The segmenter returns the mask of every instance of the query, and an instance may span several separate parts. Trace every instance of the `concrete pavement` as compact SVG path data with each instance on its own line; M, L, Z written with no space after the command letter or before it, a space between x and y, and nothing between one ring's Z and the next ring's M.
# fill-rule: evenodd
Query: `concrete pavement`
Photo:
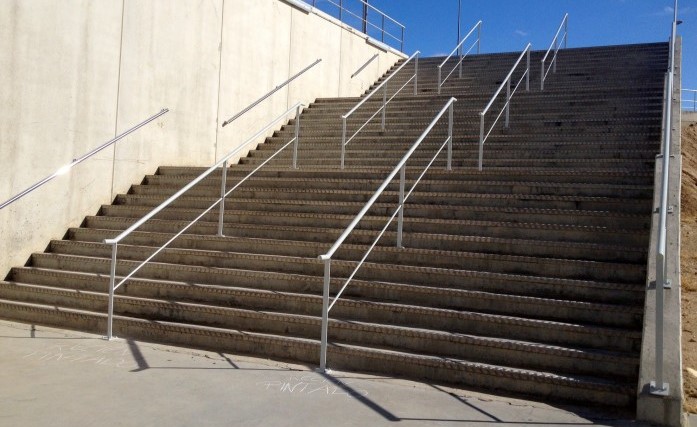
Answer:
M336 372L323 376L307 367L255 358L180 348L127 340L106 341L95 335L74 332L0 321L0 426L321 426L409 426L498 425L641 425L581 408L562 408L539 403L408 381L360 374Z

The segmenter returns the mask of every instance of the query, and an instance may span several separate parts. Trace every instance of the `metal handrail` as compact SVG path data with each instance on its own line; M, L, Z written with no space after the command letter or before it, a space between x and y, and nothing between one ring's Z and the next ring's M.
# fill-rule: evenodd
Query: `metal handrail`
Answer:
M384 42L385 35L387 35L391 38L400 43L400 51L403 51L405 26L396 20L364 0L356 0L366 7L378 13L381 17L381 27L369 21L366 16L365 18L356 14L343 6L343 0L338 0L339 4L331 0L324 0L328 3L338 8L339 12L339 20L343 22L343 16L344 12L360 20L366 27L369 26L381 31L381 42ZM385 18L397 25L401 30L401 37L398 37L385 30ZM312 6L316 8L316 0L312 0ZM309 0L306 0L309 4Z
M484 143L490 134L501 116L505 112L505 128L509 128L510 102L512 98L524 78L526 81L526 91L529 91L530 65L530 55L531 43L528 43L507 75L484 109L479 113L480 117L479 161L478 162L478 168L481 172L483 165L483 149ZM486 136L484 131L485 127L485 115L492 106L494 102L503 89L505 84L507 88L506 102L486 134ZM514 72L523 58L527 54L527 61L526 70L516 84L514 89L511 91L511 80Z
M282 83L278 85L273 89L230 118L224 122L221 127L224 127L232 122L268 98L279 90L291 83L294 80L309 70L322 61L319 57L318 59Z
M407 86L414 80L414 85L413 94L416 95L418 88L418 63L420 51L417 51L413 54L395 71L388 76L381 84L376 87L366 96L360 101L348 112L341 116L342 120L341 164L343 170L345 163L345 147L372 119L376 117L378 113L382 112L381 123L381 130L385 131L386 107L389 102ZM383 105L365 122L347 140L347 119L380 89L383 89ZM387 83L405 67L405 66L415 58L415 69L414 73L392 96L388 101L387 96Z
M376 53L367 61L358 68L350 77L352 79L360 73L371 63L377 58L378 58L379 54Z
M477 48L477 54L481 53L480 52L481 30L482 22L480 19L472 28L446 58L438 67L438 94L441 94L441 88L447 79L451 76L455 69L459 67L459 78L462 78L462 64L465 58L476 44ZM455 52L459 52L459 61L448 74L444 79L441 79L442 73L442 68L452 56ZM473 33L476 28L477 30L477 40L470 47L463 56L461 47L468 37Z
M540 89L544 91L544 82L551 68L553 73L556 73L557 54L563 40L564 48L565 50L567 48L568 34L568 13L566 13L563 18L558 30L553 39L550 46L541 60L541 74ZM549 54L554 46L554 54L549 66L545 71L545 62ZM564 34L561 41L558 38L563 27L564 31Z
M692 93L693 94L693 98L692 100L688 99L681 99L681 104L684 103L692 103L692 110L693 112L697 112L697 90L691 89L681 89L682 92ZM691 110L688 108L682 108L683 110L687 111Z
M160 112L143 121L112 139L99 146L85 154L73 160L69 163L59 168L52 174L42 179L4 202L0 205L0 209L2 209L18 200L59 176L63 175L75 166L110 146L149 123L170 111L166 108L163 108Z
M656 298L655 314L656 318L655 343L655 381L650 382L650 393L656 395L667 396L669 392L669 384L664 382L663 370L664 356L664 288L670 289L672 285L668 275L666 255L667 237L667 214L671 208L668 204L670 154L672 138L672 124L675 63L675 43L677 28L677 0L675 0L674 17L671 29L669 60L669 67L666 78L665 106L664 110L662 154L658 156L662 158L660 200L658 208L659 218L657 233L657 239L655 273L656 280L655 284Z
M114 294L117 289L132 277L144 266L198 221L211 211L215 206L219 205L218 235L223 236L224 201L226 197L293 142L294 146L293 153L292 167L297 169L297 150L299 139L300 117L300 109L305 105L299 102L279 116L275 118L237 148L229 153L216 163L143 217L114 238L104 240L104 243L112 246L110 273L108 311L107 334L108 339L112 338ZM125 238L172 203L182 195L217 170L220 166L222 172L221 185L221 195L217 200L151 255L143 261L133 270L116 284L117 245ZM294 137L248 174L230 189L226 191L227 169L227 162L233 157L245 149L247 145L264 134L294 110L296 114Z
M327 252L318 258L324 262L323 302L321 338L320 370L325 372L328 338L328 313L338 300L355 275L394 219L398 215L397 247L402 247L404 204L438 156L447 144L447 171L452 169L453 114L453 105L457 100L452 96L388 176L359 213ZM354 270L343 284L331 303L329 301L329 287L331 279L331 260L336 252L394 178L400 172L399 201L397 208ZM406 163L447 110L449 113L448 136L406 194L405 188Z

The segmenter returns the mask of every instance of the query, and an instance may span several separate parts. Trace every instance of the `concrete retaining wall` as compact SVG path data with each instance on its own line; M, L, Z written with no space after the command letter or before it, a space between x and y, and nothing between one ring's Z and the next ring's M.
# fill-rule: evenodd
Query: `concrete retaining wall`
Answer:
M5 200L65 164L167 106L171 112L11 206L0 211L0 273L4 276L11 266L23 264L32 252L42 250L50 238L61 238L67 227L79 225L84 216L96 213L100 205L108 202L161 165L210 165L243 142L260 127L298 101L308 103L319 97L358 96L403 55L391 50L381 50L366 42L366 37L318 11L310 13L283 0L181 0L174 3L169 0L5 0L0 3L0 119L0 200ZM222 129L219 124L318 58L323 62L232 124ZM377 52L380 56L355 78L349 77Z

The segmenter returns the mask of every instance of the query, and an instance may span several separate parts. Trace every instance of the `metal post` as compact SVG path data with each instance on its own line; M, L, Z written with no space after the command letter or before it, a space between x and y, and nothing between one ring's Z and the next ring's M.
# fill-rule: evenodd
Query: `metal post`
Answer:
M441 81L442 69L439 65L438 70L438 94L442 93L441 92Z
M510 106L511 94L511 78L509 78L507 82L507 92L506 99L505 116L505 120L504 127L507 128L509 127Z
M399 248L403 248L402 242L403 232L404 205L405 176L405 171L406 165L403 165L400 171L399 199L399 209L397 238L397 242L396 246Z
M368 0L364 0L362 3L363 5L362 32L366 34L367 34L367 28L368 8Z
M292 165L294 169L297 169L297 156L299 140L300 124L300 106L296 106L296 118L294 138L293 156Z
M342 130L341 154L341 169L344 169L345 156L346 136L347 123L347 119L346 117L342 117L343 121Z
M527 51L526 80L526 91L529 91L530 89L530 83L529 85L530 77L530 51L529 47Z
M343 0L339 0L339 21L342 21L343 9Z
M414 89L414 93L412 93L416 96L417 95L418 85L418 77L419 59L419 55L417 54L415 58L415 70Z
M479 153L478 168L480 172L482 170L483 162L483 153L484 131L484 114L480 112L480 130L479 149Z
M544 70L545 66L544 61L541 61L540 76L540 90L543 91L544 89Z
M382 27L381 40L384 44L385 25L385 16L383 13L382 18Z
M460 38L461 32L460 34L461 24L461 0L458 0L458 4L457 21L457 37L456 44L460 44Z
M385 84L383 91L383 101L381 119L381 130L385 132L386 111L387 99L386 101L387 91L387 84Z
M218 233L218 236L223 236L224 215L225 207L226 184L227 174L227 161L224 161L220 168L222 168L221 189L220 197L221 197L219 208Z
M449 107L449 114L448 137L447 160L447 170L452 170L452 155L453 133L453 129L454 105L452 102Z
M400 51L404 52L404 27L401 27L401 38Z
M481 34L481 23L479 23L478 28L478 32L477 49L477 54L480 54L480 50Z
M564 49L568 48L567 47L568 39L568 13L565 17L565 28L564 33L565 31L564 44Z
M324 262L324 271L323 294L322 313L321 336L320 370L322 372L326 372L327 347L328 341L328 323L329 301L330 271L331 259L326 259Z
M108 309L107 330L107 339L110 340L113 338L113 320L115 284L116 269L117 247L116 243L112 245L112 251L110 272L109 291Z
M693 100L693 112L697 112L697 91L696 91L692 93L694 97Z

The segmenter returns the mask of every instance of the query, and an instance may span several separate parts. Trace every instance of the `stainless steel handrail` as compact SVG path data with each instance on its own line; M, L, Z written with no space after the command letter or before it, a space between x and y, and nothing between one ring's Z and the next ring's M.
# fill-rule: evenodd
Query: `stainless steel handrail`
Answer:
M363 64L350 76L352 79L360 73L371 63L377 58L378 58L379 54L376 53L368 60Z
M268 98L279 90L286 86L303 74L315 66L323 60L319 57L318 59L282 83L278 85L273 89L236 114L224 122L221 127L224 127L232 122Z
M482 22L480 19L463 38L453 50L438 67L438 94L440 94L442 86L455 70L455 69L459 67L459 78L462 78L462 64L465 58L476 44L477 48L477 54L481 53L480 52L481 30ZM442 68L452 56L454 54L459 51L459 61L448 74L444 79L441 78L442 74ZM478 30L477 39L470 47L463 56L461 47L468 37L473 33L476 28Z
M343 6L343 0L339 0L339 4L331 0L325 0L325 2L337 7L339 11L339 20L343 22L343 14L346 13L361 21L366 27L369 26L381 31L381 41L384 42L385 35L387 35L391 38L400 43L400 51L403 51L404 43L404 34L405 26L379 9L370 4L364 0L355 0L357 1L366 7L378 13L381 17L381 27L369 21L368 19L358 15ZM401 37L398 37L385 30L385 19L386 19L397 25L401 30ZM316 8L316 0L312 0L312 6ZM306 0L309 4L309 0Z
M480 130L478 168L481 172L483 165L483 147L485 141L491 133L494 127L503 113L505 112L505 128L509 128L510 102L512 98L524 78L526 81L526 91L529 91L530 65L530 55L531 43L528 43L507 75L484 109L479 113L480 117ZM492 106L494 102L503 89L506 84L507 90L506 102L486 134L486 136L484 131L485 127L485 115ZM520 63L524 56L527 56L527 61L526 70L516 84L514 89L511 91L511 80L514 72Z
M164 107L160 112L143 121L112 139L99 146L85 154L73 160L69 163L59 168L52 174L42 179L4 202L0 205L0 209L2 209L18 200L59 176L63 175L75 166L110 146L149 123L170 111Z
M457 98L450 98L441 110L388 176L366 204L328 251L318 257L324 264L323 301L321 339L320 370L325 372L328 340L328 313L338 300L355 275L394 219L398 215L397 247L402 247L404 205L407 200L438 156L447 145L447 171L452 169L453 115L453 105ZM336 252L394 178L400 172L399 199L397 208L354 270L343 284L331 303L329 301L329 289L331 278L331 261ZM406 194L405 189L406 163L447 110L449 113L448 136Z
M693 95L693 99L681 99L681 104L684 103L692 103L692 110L693 112L697 112L697 90L691 89L681 89L682 92L692 93ZM691 109L689 108L684 108L683 106L682 110L688 111Z
M418 63L420 51L417 51L413 54L396 70L387 77L381 84L376 87L366 96L361 100L347 113L341 116L342 120L341 162L341 167L343 170L345 163L345 147L371 120L377 116L377 114L382 112L381 123L381 129L385 131L386 111L387 104L408 85L414 80L413 94L416 95L418 88ZM347 119L380 89L383 89L383 102L381 107L347 139ZM415 63L414 74L395 92L389 100L387 100L387 83L405 67L410 62L415 58Z
M218 227L218 235L223 236L223 223L225 204L225 198L292 143L294 144L293 153L292 167L297 169L297 148L299 140L300 116L300 109L305 105L299 102L284 113L274 119L262 128L255 134L212 166L143 217L114 238L104 240L104 243L112 246L110 274L107 331L107 339L113 338L113 320L114 294L117 289L132 277L144 266L192 226L212 210L215 206L219 206ZM216 201L159 248L116 284L117 247L120 242L145 223L156 215L197 184L217 170L220 166L222 172L221 185L221 195ZM246 149L247 145L264 134L294 110L296 114L295 121L295 132L294 137L243 178L233 187L226 191L227 169L227 164L230 159Z
M549 47L541 61L541 66L540 89L544 91L544 82L551 68L553 73L556 73L557 54L563 40L565 50L567 48L568 34L568 13L566 13L563 18L561 23ZM554 46L554 54L550 63L550 65L545 71L545 62L549 54ZM562 40L558 40L562 28L564 29L564 33Z
M669 392L669 384L664 381L663 369L664 361L664 289L670 289L672 284L668 276L666 253L667 241L667 215L670 208L668 204L670 158L671 159L672 127L675 63L675 42L677 30L677 0L675 0L674 17L671 29L669 60L669 68L667 73L663 127L663 137L661 159L661 181L660 200L658 208L659 218L657 233L657 240L655 270L655 280L656 301L655 314L656 318L655 333L655 380L650 383L650 393L656 395L667 396Z

